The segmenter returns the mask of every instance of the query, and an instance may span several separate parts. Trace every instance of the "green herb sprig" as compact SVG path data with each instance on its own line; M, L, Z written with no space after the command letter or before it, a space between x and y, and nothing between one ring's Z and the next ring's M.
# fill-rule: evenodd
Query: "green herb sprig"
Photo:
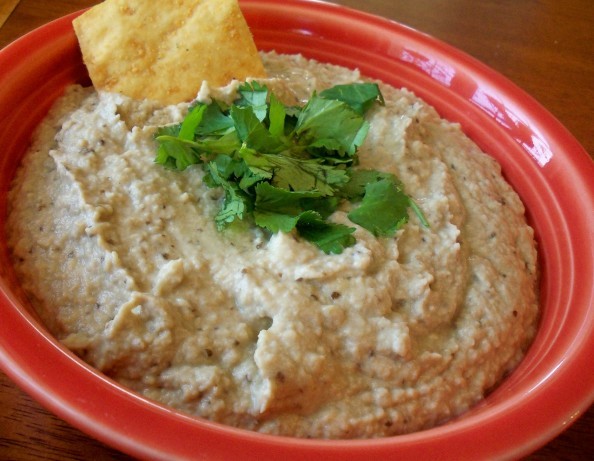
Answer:
M353 227L330 222L327 218L346 200L359 205L347 214L349 219L379 237L390 237L408 221L408 208L412 208L424 226L428 224L421 210L404 191L401 182L392 174L370 170L356 169L358 151L367 135L370 126L364 115L375 104L385 104L377 83L339 85L313 95L304 107L286 106L265 86L255 81L240 85L238 98L231 106L215 100L209 104L199 103L192 105L182 123L158 128L155 137L158 147L155 162L169 169L184 170L190 165L201 164L205 172L205 183L212 188L222 188L224 195L221 208L214 219L220 231L235 222L250 219L258 226L274 233L296 231L301 237L317 246L326 253L338 254L355 243Z

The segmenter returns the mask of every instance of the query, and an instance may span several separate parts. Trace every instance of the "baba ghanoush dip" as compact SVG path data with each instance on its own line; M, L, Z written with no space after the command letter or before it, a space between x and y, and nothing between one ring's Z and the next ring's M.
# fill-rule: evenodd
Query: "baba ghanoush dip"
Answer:
M193 165L182 171L171 171L155 163L155 127L181 122L190 107L188 103L168 106L77 86L70 87L40 126L11 189L8 234L16 271L36 311L49 330L67 347L108 376L143 395L188 413L229 425L267 433L312 438L371 438L413 432L434 426L463 413L485 397L521 360L535 333L538 320L537 255L532 230L526 223L522 202L502 177L498 164L464 135L458 125L442 120L434 109L409 92L379 83L386 103L368 110L369 132L359 152L359 167L394 173L422 210L429 226L413 216L392 238L379 238L354 223L356 243L338 254L327 254L290 231L271 234L254 226L220 232L214 221L224 193L204 185L204 169ZM359 72L293 55L261 54L269 77L266 83L285 104L303 104L313 91L364 80ZM198 100L236 98L237 83L221 88L202 87ZM336 210L329 220L347 224L345 210Z

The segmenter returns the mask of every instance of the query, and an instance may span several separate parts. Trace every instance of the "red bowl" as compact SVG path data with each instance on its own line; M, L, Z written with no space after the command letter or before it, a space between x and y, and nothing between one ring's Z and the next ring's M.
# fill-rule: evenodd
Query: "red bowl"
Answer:
M240 3L260 49L292 53L299 52L308 57L360 69L363 74L408 88L437 108L443 117L461 124L466 134L501 163L504 174L525 202L529 221L536 231L542 269L542 319L537 336L525 359L510 377L479 406L449 424L417 433L376 440L354 441L303 440L257 434L186 416L134 394L82 362L53 338L30 310L11 269L4 230L7 191L32 132L67 83L89 83L71 24L76 14L59 19L23 37L0 52L0 197L0 366L20 386L49 409L78 428L123 451L146 459L309 459L321 457L340 460L380 458L448 459L517 458L534 450L560 433L594 401L594 239L594 163L570 133L533 99L497 73L459 51L432 38L397 23L335 5L305 0L245 0Z

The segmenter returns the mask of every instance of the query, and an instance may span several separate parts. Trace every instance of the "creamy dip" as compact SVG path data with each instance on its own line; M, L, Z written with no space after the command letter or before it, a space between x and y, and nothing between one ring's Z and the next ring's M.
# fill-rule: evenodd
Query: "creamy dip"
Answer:
M168 107L74 86L66 91L41 126L10 191L9 238L16 270L41 319L60 341L102 372L141 394L189 413L230 425L268 433L321 438L358 438L387 436L429 428L462 413L482 399L521 360L535 332L538 314L536 252L532 229L526 224L522 202L502 177L498 164L464 135L459 126L440 119L436 111L408 91L380 85L387 104L369 112L370 132L359 153L361 167L394 173L425 213L431 227L425 228L414 215L394 238L376 238L361 227L354 234L358 242L338 255L328 255L292 234L269 235L255 228L219 233L213 219L220 206L221 192L204 186L201 166L174 173L154 163L156 126L182 121L189 104ZM358 72L293 56L265 53L263 57L273 91L287 102L305 101L312 91L363 79ZM237 84L222 89L203 87L198 99L233 98ZM353 226L343 211L337 211L330 219Z

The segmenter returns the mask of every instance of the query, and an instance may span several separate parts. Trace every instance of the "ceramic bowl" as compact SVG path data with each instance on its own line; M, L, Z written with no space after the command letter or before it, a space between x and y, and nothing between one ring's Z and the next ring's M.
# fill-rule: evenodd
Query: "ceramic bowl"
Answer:
M594 401L594 244L593 240L594 168L590 157L566 129L535 101L509 81L467 55L424 34L385 19L323 2L300 0L247 0L240 2L259 49L300 54L326 62L359 68L363 74L400 87L405 86L436 107L443 117L461 124L464 131L483 149L500 161L504 174L526 204L528 220L535 229L542 271L541 294L542 315L537 336L522 364L478 406L449 424L412 434L376 440L350 441L304 440L251 433L184 415L136 395L82 362L52 337L32 312L11 269L5 235L7 191L34 129L66 85L75 82L89 84L71 24L74 15L64 17L28 34L0 52L0 270L0 366L23 389L56 414L87 433L129 454L146 459L279 459L288 460L321 459L351 460L362 459L474 459L518 458L548 442L580 415Z

